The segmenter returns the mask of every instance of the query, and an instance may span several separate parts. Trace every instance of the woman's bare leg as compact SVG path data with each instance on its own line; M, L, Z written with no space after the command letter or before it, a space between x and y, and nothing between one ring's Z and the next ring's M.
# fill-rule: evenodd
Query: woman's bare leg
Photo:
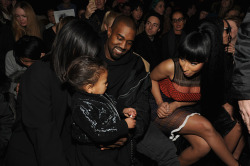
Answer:
M233 153L234 158L238 160L245 146L245 140L244 136L241 136L241 137L237 146Z
M228 149L223 139L220 135L213 127L209 121L205 118L199 115L194 115L189 118L186 124L181 130L179 133L183 135L196 135L202 137L208 144L211 148L223 162L229 166L236 166L239 164L238 163L234 158L232 154Z
M245 143L244 139L242 135L242 126L238 123L236 123L236 124L232 130L225 136L224 137L225 142L230 152L232 152L234 157L238 160L242 151L244 147Z
M194 135L183 135L184 138L188 140L188 141L191 145L182 152L179 157L180 165L183 166L188 166L196 162L206 155L210 150L211 149L210 147L204 139L198 136Z

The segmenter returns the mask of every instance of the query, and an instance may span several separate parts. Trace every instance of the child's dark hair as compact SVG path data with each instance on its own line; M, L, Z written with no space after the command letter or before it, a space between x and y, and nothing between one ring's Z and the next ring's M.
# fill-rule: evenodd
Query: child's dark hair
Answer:
M96 57L91 57L81 56L72 61L68 68L67 69L67 76L66 76L69 83L74 87L80 90L83 85L92 84L94 85L98 80L101 74L105 72L107 70L107 66L105 62L102 60Z

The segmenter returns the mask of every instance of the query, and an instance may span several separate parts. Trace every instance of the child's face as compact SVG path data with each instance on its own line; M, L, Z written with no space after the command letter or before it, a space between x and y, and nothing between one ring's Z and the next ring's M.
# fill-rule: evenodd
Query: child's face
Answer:
M96 94L104 94L107 88L108 83L107 82L108 73L106 69L105 72L101 74L97 82L93 85L91 93Z

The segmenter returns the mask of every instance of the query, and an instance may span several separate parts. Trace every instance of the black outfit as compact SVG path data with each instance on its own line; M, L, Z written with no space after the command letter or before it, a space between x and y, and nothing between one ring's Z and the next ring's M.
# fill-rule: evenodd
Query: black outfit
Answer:
M161 55L161 43L160 39L156 36L154 38L152 42L149 37L147 35L145 31L140 34L136 36L133 45L133 50L145 59L150 65L150 71L152 71L163 59Z
M235 47L236 52L235 53L235 69L234 71L232 89L233 93L233 97L238 100L250 100L250 82L249 84L250 76L249 72L250 68L250 46L249 48L250 42L250 32L249 28L250 24L250 8L248 8L248 10L240 28L239 28L237 41ZM250 134L248 134L248 148L250 151ZM250 164L250 160L248 156L248 165Z
M100 95L98 94L90 94L83 91L78 91L73 95L72 102L73 133L72 131L73 138L77 141L77 160L79 166L84 165L98 166L101 165L109 165L113 166L120 165L130 165L125 161L130 161L128 155L130 151L125 151L128 149L120 148L121 149L115 148L115 149L100 151L100 145L110 144L114 142L120 138L128 136L128 127L126 122L120 118L114 102L107 94ZM122 156L127 153L124 157Z
M150 123L150 115L149 96L151 85L151 80L148 73L145 72L145 68L142 59L138 56L134 54L131 50L120 58L119 60L112 61L106 58L104 50L100 53L100 57L108 64L108 72L109 70L108 81L109 85L108 86L107 93L111 95L116 99L118 111L122 110L129 107L135 108L137 112L136 123L136 127L134 133L134 138L136 141L136 146L137 152L141 153L154 160L158 162L159 166L167 165L180 166L176 153L176 149L174 145L154 124ZM106 42L105 39L107 36L104 37L104 42Z
M56 34L53 30L51 26L50 28L46 29L43 33L43 40L45 44L46 53L47 53L51 50L52 46L53 43L56 36Z
M13 133L8 148L6 158L6 166L58 166L64 166L68 165L66 153L68 153L71 146L70 121L68 105L68 92L62 85L59 79L51 68L50 63L49 62L37 61L29 67L23 75L18 96L18 101L17 118Z
M182 35L178 35L174 34L174 30L172 28L171 30L162 36L162 56L164 59L168 59L170 58L175 59L173 58L178 58L178 47L180 43L180 41L181 41L185 38L186 34L183 30L181 34Z

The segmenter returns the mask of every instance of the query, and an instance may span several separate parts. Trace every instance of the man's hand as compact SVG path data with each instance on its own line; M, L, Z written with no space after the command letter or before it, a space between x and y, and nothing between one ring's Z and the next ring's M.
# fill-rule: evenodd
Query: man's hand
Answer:
M248 129L248 133L250 134L250 100L242 100L238 101L238 102L240 110L240 115L241 113L242 118Z
M103 147L105 146L101 145L100 144L101 150L105 150L121 147L122 146L127 142L128 138L124 137L125 138L121 138L114 143L114 144Z

